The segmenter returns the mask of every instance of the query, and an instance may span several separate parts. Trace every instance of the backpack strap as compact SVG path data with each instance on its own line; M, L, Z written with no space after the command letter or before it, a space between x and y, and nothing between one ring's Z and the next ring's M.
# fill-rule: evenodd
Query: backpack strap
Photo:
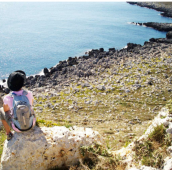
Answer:
M15 98L13 97L17 95L13 92L11 92L10 95L10 97Z
M14 99L17 95L13 92L10 93L12 94L10 94L13 99L13 103L12 110L13 118L16 119L17 117L15 113L14 112L14 108L15 104Z
M25 97L28 93L28 91L24 90L23 89L22 95L25 95ZM11 95L9 96L15 98L13 97L18 95L13 92L12 92L9 94Z
M28 91L24 90L23 89L22 95L25 95L25 97L28 93Z

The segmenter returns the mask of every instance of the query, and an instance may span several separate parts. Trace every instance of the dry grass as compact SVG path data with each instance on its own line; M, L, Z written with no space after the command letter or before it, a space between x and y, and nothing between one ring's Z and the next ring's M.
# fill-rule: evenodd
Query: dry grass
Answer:
M120 74L115 75L107 76L106 70L101 74L105 76L104 82L105 80L106 84L110 83L113 84L114 90L104 90L106 91L97 90L95 86L91 80L87 79L83 80L83 84L86 80L93 88L89 90L89 87L82 87L75 82L70 84L66 91L70 91L70 93L66 93L65 91L61 91L58 96L53 97L49 97L47 93L43 95L48 96L44 99L40 97L39 98L35 98L37 102L35 106L35 110L38 117L40 121L45 119L54 123L58 125L70 126L74 125L87 127L92 128L97 131L103 136L107 142L108 147L115 150L120 148L125 145L126 142L131 142L135 136L141 136L149 125L148 122L154 118L154 117L162 107L166 105L167 101L171 98L171 93L166 90L171 87L168 80L164 78L164 74L171 75L172 70L170 66L164 64L160 68L157 64L163 61L159 57L153 59L149 61L152 62L157 63L149 67L149 63L146 61L142 61L142 63L147 62L147 64L135 64L130 70L131 74L127 77L123 77L121 81L125 82L125 87L131 87L137 79L137 69L141 68L143 73L149 69L151 74L142 76L141 84L143 87L137 90L131 91L128 94L121 90L119 90L123 87L116 83L120 76L118 75L121 74L128 74L128 69L120 66L119 73ZM163 83L159 84L158 83L159 89L156 89L154 85L147 85L144 87L146 81L150 76L157 77L168 86L163 86ZM44 107L45 103L47 103L49 102L53 105L59 105L53 108ZM79 90L78 92L74 91L76 86ZM94 79L99 83L98 77ZM157 70L161 70L161 72L157 74ZM39 111L39 107L41 107L43 111ZM73 108L69 109L70 106L73 106ZM130 78L130 82L126 81ZM168 58L168 55L163 58ZM166 100L161 99L164 97ZM87 104L90 100L91 102ZM45 125L45 123L41 125Z
M137 136L141 136L145 131L149 125L149 120L152 120L161 108L166 105L167 101L171 98L171 92L166 90L171 87L167 79L163 78L165 74L170 77L172 70L170 66L165 64L165 63L158 67L158 63L163 63L163 61L160 57L156 57L147 61L141 61L140 64L136 64L129 70L132 71L127 78L123 77L121 81L125 82L125 87L131 87L137 79L138 72L137 69L141 68L143 73L150 69L150 74L142 76L140 84L144 87L126 93L121 89L122 87L117 82L120 76L119 75L128 74L128 70L121 65L117 75L105 76L107 75L106 70L102 74L105 78L104 80L106 85L113 82L114 90L97 90L94 84L91 80L86 79L82 82L87 82L94 88L82 87L75 82L72 83L65 91L70 91L70 93L60 92L58 96L54 97L46 97L46 99L36 98L37 102L36 107L41 107L44 109L40 113L36 111L39 119L45 119L50 121L59 125L70 126L74 125L92 128L100 133L105 139L107 148L112 151L119 149L123 146L127 146ZM144 85L150 76L159 78L163 83L158 84L159 89L155 88L155 85ZM153 147L151 141L145 145L153 150L161 148L159 142L154 141L153 139ZM161 155L157 155L158 153L154 152L153 155L161 160L153 160L158 168L162 163ZM55 109L43 107L43 105L43 104L51 100L52 105L59 104ZM147 165L152 165L153 163L145 156L142 162ZM76 92L74 87L77 87L80 91ZM86 169L85 165L83 161L78 168L83 164ZM171 58L168 56L164 56L164 58ZM142 146L138 146L142 151ZM129 77L130 82L126 81ZM73 108L69 109L72 104ZM150 65L153 61L154 65ZM93 169L98 165L96 164ZM163 100L164 97L167 100ZM96 81L99 82L98 78ZM91 102L87 104L90 100ZM39 104L40 102L44 103Z
M164 5L168 7L172 8L172 2L156 2L159 4Z
M135 153L135 161L138 162L141 160L141 163L144 165L149 166L160 169L162 168L164 161L164 157L165 159L168 155L167 151L166 150L168 146L171 146L171 141L168 137L166 133L165 127L162 125L158 125L160 126L155 127L154 131L148 136L148 139L146 139L143 141L135 141L135 145L134 149Z
M172 56L163 55L163 59L161 56L157 56L148 60L140 58L139 59L140 64L133 63L132 67L121 65L117 68L117 74L110 74L116 66L112 66L101 73L105 80L99 81L99 76L92 78L79 80L80 84L76 81L72 82L69 87L65 87L66 89L60 92L54 92L57 96L52 96L47 93L43 93L38 96L34 96L36 102L34 107L37 117L37 123L41 126L64 126L69 127L74 125L79 126L92 128L100 133L104 138L106 142L106 146L110 151L119 149L123 146L127 146L128 143L132 142L134 138L142 135L149 125L149 121L152 120L161 108L166 105L167 102L172 96L171 92L167 90L171 88L168 78L164 78L165 73L170 78L172 71L172 67L164 62ZM136 90L131 90L128 94L122 89L124 85L127 89L132 89L133 84L137 81L143 86ZM105 90L101 91L96 88L95 82L107 86L111 84L113 88L112 90ZM158 84L153 81L153 85L147 85L146 82L152 77L161 81ZM80 83L89 83L92 88L86 87L82 87ZM106 160L101 160L98 164L102 163L106 166ZM123 82L123 85L116 81L121 77L122 77L120 81ZM120 166L116 165L116 169L120 169ZM5 138L1 139L3 144ZM149 74L144 74L148 71L149 69ZM141 72L137 70L141 68ZM77 87L79 91L75 91ZM2 131L1 132L1 136L3 136ZM49 104L53 106L48 106ZM149 144L146 145L150 147ZM3 145L1 145L2 150ZM82 163L84 166L84 161Z

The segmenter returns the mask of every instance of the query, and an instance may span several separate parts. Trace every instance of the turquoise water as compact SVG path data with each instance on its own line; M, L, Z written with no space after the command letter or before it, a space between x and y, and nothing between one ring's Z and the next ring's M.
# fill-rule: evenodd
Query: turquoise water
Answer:
M128 42L143 44L146 41L153 37L156 38L165 37L166 33L160 32L149 28L132 25L128 22L147 22L151 21L156 22L171 22L171 19L160 16L157 11L128 4L124 2L46 2L18 2L6 3L0 2L0 79L7 78L11 72L19 69L24 70L27 74L27 76L37 74L45 67L49 68L57 64L59 61L67 59L69 56L73 57L82 55L85 51L102 47L106 50L113 47L120 49L126 46Z

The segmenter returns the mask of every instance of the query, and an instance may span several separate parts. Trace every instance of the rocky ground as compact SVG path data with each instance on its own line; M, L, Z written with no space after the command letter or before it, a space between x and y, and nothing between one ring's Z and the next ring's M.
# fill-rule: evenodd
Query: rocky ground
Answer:
M137 5L142 7L146 7L152 9L154 9L161 12L161 15L167 17L172 17L172 3L170 2L127 2L132 5Z
M172 148L171 144L172 130L171 116L172 117L171 102L168 106L167 104L166 107L162 108L158 115L152 120L151 124L146 131L141 137L136 139L126 147L121 148L121 149L114 152L115 155L120 155L122 162L127 164L126 165L125 170L171 170L172 164Z
M75 60L78 64L62 68L62 71L58 71L47 73L49 75L43 76L38 76L37 80L34 85L27 88L33 91L35 101L33 106L37 116L37 121L40 126L46 126L50 127L56 125L69 127L74 125L84 127L88 127L99 132L104 137L107 148L111 150L117 150L133 141L133 139L142 135L149 125L149 122L157 115L158 111L168 103L172 96L172 75L172 44L166 43L146 42L143 46L135 44L128 44L128 48L120 50L111 49L107 52L105 52L101 49L91 51L89 55L86 58L82 57ZM44 77L44 81L40 81L38 80ZM36 80L35 76L30 80ZM63 74L64 69L67 71ZM58 66L51 69L52 70Z
M64 74L59 74L59 72L54 72L51 76L46 79L48 85L40 87L37 82L38 87L30 88L33 92L35 100L35 111L39 119L39 122L43 124L49 124L44 121L49 120L57 124L68 126L73 125L91 127L101 133L106 138L108 147L110 148L117 149L124 145L127 142L131 141L134 136L141 135L145 130L148 125L148 121L154 117L161 107L163 107L172 96L172 86L171 88L172 79L171 75L172 71L171 67L172 59L172 45L168 44L152 42L146 42L143 46L132 44L128 44L128 48L118 51L99 52L101 51L99 50L90 53L94 54L87 59L81 58L77 60L78 64L74 66L69 66L62 69L61 73L66 70Z
M74 125L93 128L93 130L97 130L105 139L108 149L113 150L117 150L131 142L134 138L142 135L149 125L149 122L157 115L158 111L168 103L172 96L172 75L172 39L169 37L162 39L151 39L142 46L137 44L128 43L127 48L119 50L112 48L105 52L103 48L92 50L85 55L80 57L71 57L64 61L59 62L56 66L49 69L45 68L44 71L44 75L31 76L27 78L25 87L33 92L35 100L34 107L37 117L37 121L40 126L47 126L62 125L69 127ZM9 93L9 89L1 87L1 96ZM5 138L1 133L1 146L3 146L3 142Z
M69 127L74 125L79 126L92 128L100 133L104 138L106 142L106 146L111 150L117 150L131 142L136 138L142 135L149 125L149 122L157 115L158 111L168 103L172 96L172 79L171 75L172 71L172 44L167 43L145 42L144 46L133 44L128 44L128 48L119 51L115 50L101 53L102 49L90 52L92 55L86 59L84 58L77 59L78 64L74 66L70 66L66 67L67 71L65 74L58 74L57 78L52 80L51 77L46 80L53 81L46 86L30 88L32 89L35 99L34 108L37 115L39 124L45 126L62 125ZM52 83L63 79L56 86ZM54 76L58 73L54 72L51 76Z
M153 28L160 31L169 32L172 30L172 23L160 23L154 22L140 23L136 23L132 22L132 24L143 26L145 26ZM166 37L170 39L172 37Z

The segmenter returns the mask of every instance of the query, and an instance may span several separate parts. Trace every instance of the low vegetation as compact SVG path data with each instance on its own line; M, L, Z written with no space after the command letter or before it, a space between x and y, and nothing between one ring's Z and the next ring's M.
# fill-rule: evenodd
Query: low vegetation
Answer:
M80 149L81 158L79 161L78 165L73 166L69 167L65 167L61 168L56 167L50 170L68 170L66 169L75 170L92 170L90 169L97 170L102 170L106 169L111 170L117 169L118 170L124 170L126 166L126 164L121 161L123 160L119 157L121 156L115 156L107 150L108 149L104 147L101 145L97 144L93 144L90 146L82 146Z
M124 62L117 65L112 65L108 68L104 69L98 76L86 78L81 77L76 80L70 80L71 83L67 85L65 84L61 85L63 90L56 89L47 89L41 93L37 93L35 89L34 96L35 100L34 109L37 116L37 125L50 127L55 126L64 126L69 127L74 125L92 128L100 133L104 138L106 143L105 146L100 146L96 145L89 147L85 147L81 148L81 154L83 154L83 158L79 165L70 169L102 169L114 169L114 167L121 170L125 168L125 164L122 164L120 157L115 157L109 154L109 151L117 150L124 146L126 147L137 137L141 136L145 131L149 125L150 120L154 118L161 108L165 106L172 96L172 92L171 88L172 80L171 74L172 70L171 66L168 61L171 61L172 57L171 55L172 51L169 46L167 53L160 53L155 56L153 55L148 58L142 57L128 61L130 64ZM166 155L165 149L170 143L165 133L164 127L160 126L150 135L148 141L136 142L135 150L136 154L135 161L142 160L142 164L160 168L163 162L163 159ZM0 132L1 151L2 151L3 143L6 138L3 129ZM171 102L168 106L172 112ZM99 84L103 89L97 87Z
M160 126L155 127L154 131L150 134L149 135L147 139L140 141L135 141L135 145L134 149L135 153L135 161L138 162L141 160L142 165L150 166L155 168L162 169L162 168L164 161L164 157L165 159L168 155L167 151L166 151L168 146L171 146L171 140L167 134L166 135L166 130L164 126L162 125L158 125Z
M114 67L106 69L101 74L104 79L100 81L98 77L94 78L94 82L91 78L87 79L81 79L72 83L68 86L64 87L65 90L54 94L48 92L43 94L38 97L35 97L36 101L35 106L35 112L40 120L47 120L58 125L70 126L75 125L93 128L103 135L106 138L107 144L110 149L119 149L127 143L131 142L135 136L139 136L143 134L149 124L148 122L153 119L160 109L165 105L172 95L170 90L171 86L169 82L172 70L170 66L165 61L171 57L169 56L163 56L163 58L159 57L153 58L149 61L140 58L139 63L132 63L132 67L128 66L120 65L116 70L116 74L111 74L109 77L109 72L113 72ZM97 89L96 81L98 84L106 87L111 85L111 88L103 90ZM142 87L134 89L133 85L140 84ZM88 83L89 87L82 85ZM130 90L129 92L125 92L126 88Z
M6 139L6 134L4 129L1 129L0 134L0 157L2 154L3 150L3 146L4 142Z

